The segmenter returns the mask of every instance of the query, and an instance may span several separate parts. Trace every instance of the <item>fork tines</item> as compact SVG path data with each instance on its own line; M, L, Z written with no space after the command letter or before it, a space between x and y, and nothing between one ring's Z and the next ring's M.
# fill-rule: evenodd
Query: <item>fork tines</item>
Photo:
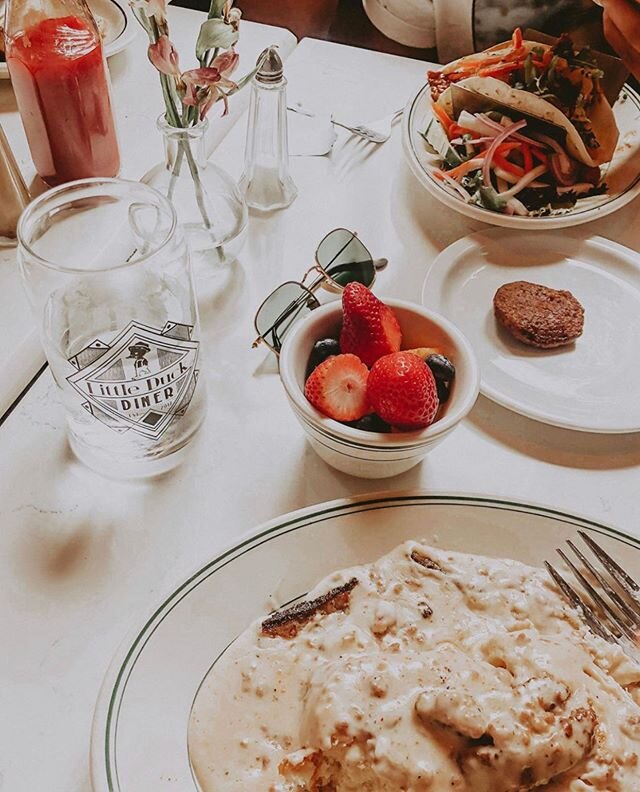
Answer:
M636 659L640 659L640 585L590 536L583 531L578 531L580 536L597 560L592 562L570 539L566 543L578 561L573 560L561 549L557 549L558 554L581 586L577 591L549 562L544 562L548 572L574 608L578 610L591 630L604 639L619 644ZM598 569L597 561L605 570Z

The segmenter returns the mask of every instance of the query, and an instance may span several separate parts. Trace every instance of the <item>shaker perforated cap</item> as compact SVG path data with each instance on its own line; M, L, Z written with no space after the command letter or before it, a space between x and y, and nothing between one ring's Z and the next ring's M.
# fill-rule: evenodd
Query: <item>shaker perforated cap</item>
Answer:
M257 64L262 63L255 77L256 81L263 83L276 83L283 79L283 63L277 49L276 44L264 49L257 60Z

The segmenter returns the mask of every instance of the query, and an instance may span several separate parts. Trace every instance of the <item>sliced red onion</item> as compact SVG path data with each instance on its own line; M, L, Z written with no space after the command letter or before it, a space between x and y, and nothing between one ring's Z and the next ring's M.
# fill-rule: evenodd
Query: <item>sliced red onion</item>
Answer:
M510 184L517 184L520 178L513 174L508 172L497 166L494 166L492 169L496 176L501 180Z
M474 138L468 141L466 141L460 137L452 140L449 142L453 145L462 145L466 143L477 144L482 144L493 141L495 137L495 135L491 136L477 138Z
M507 209L511 208L513 214L521 216L527 216L530 214L529 211L521 201L515 197L511 197L508 201L506 207Z
M447 176L445 172L441 171L443 175L443 183L449 187L449 191L455 195L456 197L460 196L467 203L471 200L471 196L469 194L456 180L451 177Z
M567 155L566 154L565 150L560 143L549 136L536 132L532 132L531 135L537 140L543 143L558 153Z
M489 127L493 130L498 132L504 130L505 127L501 124L494 121L485 114L479 114L479 118ZM539 141L520 134L514 134L512 137L516 140L527 143L536 147L540 148L544 147ZM531 133L532 137L535 133Z
M491 186L490 174L491 172L491 164L494 155L499 145L519 130L527 125L527 121L524 119L503 128L501 133L496 136L489 147L485 155L482 170L483 182L486 187Z
M505 199L511 198L516 195L533 182L542 174L547 171L547 166L542 164L541 164L524 175L513 187L506 191L498 194L498 197Z
M573 160L564 152L556 152L550 156L551 173L558 185L565 186L569 186L576 183L578 176L578 164Z
M496 176L509 184L513 185L518 183L521 177L516 176L496 166L495 165L492 169ZM539 181L534 181L529 186L533 188L547 188L549 185ZM500 186L498 191L501 191Z

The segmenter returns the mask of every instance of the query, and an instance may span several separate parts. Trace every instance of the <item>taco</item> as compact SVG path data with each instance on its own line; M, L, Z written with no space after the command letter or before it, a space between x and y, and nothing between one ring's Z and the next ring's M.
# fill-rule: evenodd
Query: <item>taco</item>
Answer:
M495 212L522 215L542 215L570 209L580 199L607 193L600 166L610 161L615 153L619 133L609 98L619 93L625 73L616 74L617 58L606 76L594 55L588 48L577 52L567 35L549 43L523 39L521 32L516 30L512 40L475 55L464 57L436 72L429 72L428 78L433 104L433 119L423 134L428 151L437 158L437 165L430 173L445 189L468 203L473 203Z
M552 44L523 40L521 32L516 30L511 41L500 44L480 53L464 57L445 66L441 71L429 73L428 77L433 99L450 115L454 112L450 85L457 84L481 96L554 125L566 132L566 152L576 160L591 167L609 162L615 152L619 135L613 111L602 88L603 72L594 53L588 47L577 51L568 35L564 35Z

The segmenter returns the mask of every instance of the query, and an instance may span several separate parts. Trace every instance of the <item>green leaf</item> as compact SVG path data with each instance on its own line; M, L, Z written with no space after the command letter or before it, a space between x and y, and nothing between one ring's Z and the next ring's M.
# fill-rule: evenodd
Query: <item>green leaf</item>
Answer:
M444 131L440 123L433 119L426 131L424 137L429 147L436 152L443 160L444 164L450 168L454 167L460 164L463 160L450 144Z
M255 67L253 70L244 76L235 84L238 86L229 93L236 93L247 85L251 81L258 71L260 67Z
M524 61L524 78L525 84L528 90L532 91L535 87L536 71L533 65L533 60L532 53L529 53Z
M202 24L196 44L196 56L200 62L208 50L215 48L227 49L233 46L238 41L239 33L221 19L209 19Z
M481 186L479 189L479 196L481 203L485 208L498 212L502 212L506 205L506 201L498 195L495 189L491 186Z
M134 16L141 26L145 31L149 37L152 44L155 40L149 19L145 12L142 8L132 5L131 8Z
M208 19L216 18L221 19L223 16L223 10L227 0L211 0L208 16Z

